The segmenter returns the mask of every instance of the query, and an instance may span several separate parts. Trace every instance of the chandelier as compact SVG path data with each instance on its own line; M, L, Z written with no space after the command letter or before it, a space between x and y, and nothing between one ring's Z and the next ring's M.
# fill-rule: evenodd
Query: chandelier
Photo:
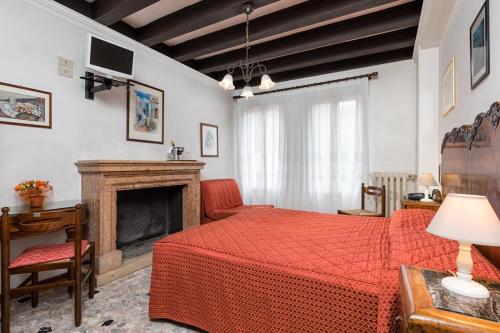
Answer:
M228 67L227 73L218 85L226 90L234 90L235 88L232 75L237 68L241 69L243 81L245 81L245 85L240 95L242 97L248 98L254 96L252 89L249 83L254 76L254 72L261 75L261 83L258 89L266 91L271 89L275 86L275 82L273 82L267 72L266 66L257 61L258 62L249 62L249 52L250 48L249 31L249 15L254 11L254 6L250 3L243 4L243 10L246 17L246 41L245 46L246 58Z

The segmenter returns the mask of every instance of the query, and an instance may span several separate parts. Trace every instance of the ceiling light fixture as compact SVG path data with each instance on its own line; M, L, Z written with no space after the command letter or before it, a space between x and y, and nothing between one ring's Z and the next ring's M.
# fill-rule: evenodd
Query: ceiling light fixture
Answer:
M232 75L237 67L241 70L243 79L246 82L240 96L247 98L254 96L252 89L249 83L253 77L254 73L257 69L260 76L261 74L261 83L258 89L266 91L271 89L275 86L275 82L273 82L267 72L266 66L257 61L258 62L250 62L249 59L250 42L249 37L249 15L254 11L254 6L250 3L243 4L243 10L246 17L246 39L245 48L246 56L245 60L240 60L239 62L228 67L228 72L219 83L219 86L227 90L234 90L235 88Z

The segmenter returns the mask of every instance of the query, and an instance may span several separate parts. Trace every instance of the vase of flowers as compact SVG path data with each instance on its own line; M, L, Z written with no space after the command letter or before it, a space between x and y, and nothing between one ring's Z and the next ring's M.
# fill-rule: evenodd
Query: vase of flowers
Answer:
M51 192L53 188L49 185L49 181L41 180L28 180L18 184L14 189L29 205L31 209L35 209L43 207L44 201L47 194Z

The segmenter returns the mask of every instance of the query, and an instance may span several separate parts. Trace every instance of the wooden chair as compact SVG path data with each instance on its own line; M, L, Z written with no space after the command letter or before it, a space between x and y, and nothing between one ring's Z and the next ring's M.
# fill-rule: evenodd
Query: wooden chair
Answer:
M367 216L374 217L385 217L386 211L386 193L385 186L380 187L370 186L365 186L363 182L361 185L361 209L345 210L338 210L337 212L338 214L351 215ZM365 195L369 195L374 196L380 198L382 209L381 207L382 212L380 213L373 211L365 209Z
M82 285L89 280L89 299L93 298L95 290L95 250L94 243L82 239L82 207L79 203L73 210L51 211L44 211L9 215L9 207L2 208L1 227L1 321L2 333L9 333L10 319L10 299L26 294L31 294L31 301L32 307L37 307L39 291L59 287L67 287L70 298L74 297L74 322L77 327L81 325L81 299ZM10 262L10 240L63 230L64 230L74 238L65 243L34 246L24 250L21 255ZM27 273L31 275L16 288L10 288L10 279L11 275ZM66 273L40 281L38 279L38 272L65 269Z

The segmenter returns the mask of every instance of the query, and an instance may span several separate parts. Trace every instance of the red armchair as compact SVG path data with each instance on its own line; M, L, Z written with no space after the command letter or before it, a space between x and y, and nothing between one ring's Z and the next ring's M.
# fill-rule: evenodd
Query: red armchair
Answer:
M216 179L210 180L201 181L201 224L223 219L249 209L254 209L273 208L273 205L243 205L243 202L238 185L234 179Z

